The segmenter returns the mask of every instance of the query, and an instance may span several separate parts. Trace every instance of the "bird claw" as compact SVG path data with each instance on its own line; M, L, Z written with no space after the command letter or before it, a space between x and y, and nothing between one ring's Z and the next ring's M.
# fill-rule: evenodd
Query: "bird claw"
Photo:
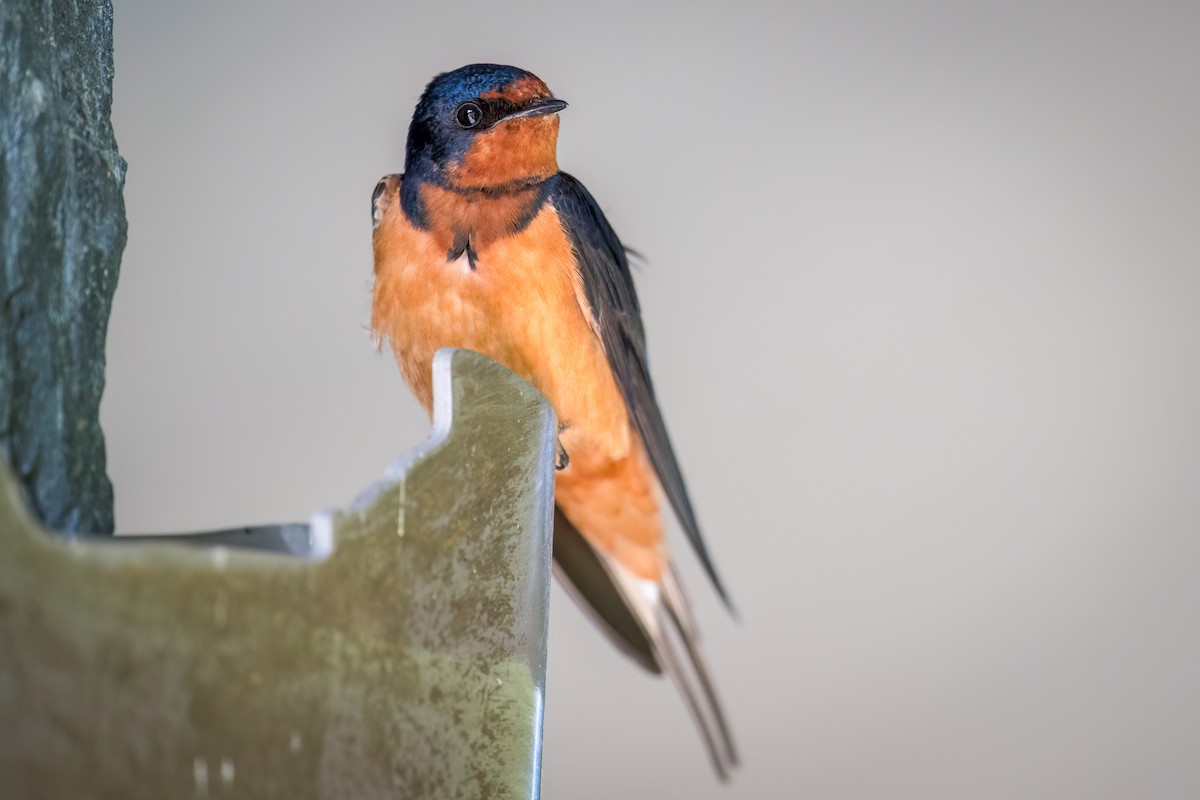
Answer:
M562 443L560 438L556 435L555 442L555 467L556 471L560 471L566 468L570 463L570 458Z

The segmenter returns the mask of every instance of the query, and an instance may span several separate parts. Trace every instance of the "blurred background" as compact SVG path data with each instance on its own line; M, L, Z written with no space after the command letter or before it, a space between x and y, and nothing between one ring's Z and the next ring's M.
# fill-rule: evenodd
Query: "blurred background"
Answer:
M369 198L379 176L401 170L407 120L432 75L472 62L512 63L537 73L565 100L558 161L590 187L623 239L647 257L637 274L659 394L714 556L742 613L738 624L725 614L673 528L671 532L745 760L731 787L716 784L678 696L619 657L558 588L553 598L542 788L547 798L669 797L824 798L1196 798L1200 788L1200 186L1200 5L1192 3L588 3L175 2L116 0L115 129L128 169L129 239L110 326L108 384L103 409L120 532L176 531L307 518L316 509L346 503L429 430L387 352L376 354L366 328L371 277Z

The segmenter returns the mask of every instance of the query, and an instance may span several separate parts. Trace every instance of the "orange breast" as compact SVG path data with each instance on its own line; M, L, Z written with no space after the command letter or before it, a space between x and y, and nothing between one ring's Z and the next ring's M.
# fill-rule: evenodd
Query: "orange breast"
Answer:
M445 244L435 232L414 228L398 205L399 179L392 177L377 205L372 327L379 339L388 339L406 381L428 411L432 404L431 361L441 346L472 349L502 363L537 387L549 400L566 428L561 437L572 464L557 475L556 499L565 514L595 546L615 555L638 575L657 579L663 558L655 479L630 424L623 400L594 331L569 241L552 206L545 205L521 233L490 241L479 248L472 271L466 256L448 264Z

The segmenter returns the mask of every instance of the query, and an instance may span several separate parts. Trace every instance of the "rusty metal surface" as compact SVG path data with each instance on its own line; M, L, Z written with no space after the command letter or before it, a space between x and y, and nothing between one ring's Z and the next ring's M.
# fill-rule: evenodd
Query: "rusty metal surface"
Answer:
M0 474L0 776L3 797L250 797L255 798L528 797L537 796L549 578L555 419L541 395L499 365L468 351L441 351L435 366L435 433L349 508L313 517L307 558L224 545L68 539L44 532L32 521L7 470Z

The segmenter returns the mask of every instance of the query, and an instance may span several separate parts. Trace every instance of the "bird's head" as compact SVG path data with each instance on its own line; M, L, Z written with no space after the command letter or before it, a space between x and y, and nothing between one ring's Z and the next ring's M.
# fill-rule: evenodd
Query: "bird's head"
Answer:
M556 146L559 123L557 113L568 104L555 98L544 82L529 72L510 66L477 63L438 76L429 83L416 106L407 141L405 173L462 190L492 190L528 184L551 177L557 172Z

